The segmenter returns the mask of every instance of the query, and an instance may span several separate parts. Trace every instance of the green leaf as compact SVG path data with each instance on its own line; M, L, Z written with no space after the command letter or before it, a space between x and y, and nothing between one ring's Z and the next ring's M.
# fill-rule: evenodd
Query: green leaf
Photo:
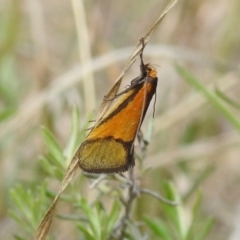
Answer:
M33 189L37 191L34 191L30 189L25 189L22 185L18 185L14 188L10 190L11 199L15 205L15 210L11 209L9 213L12 217L22 228L23 229L31 235L33 234L38 224L42 217L43 210L45 210L46 200L46 191L47 185L45 181L41 186Z
M14 238L18 240L26 240L26 238L21 237L17 235L14 235Z
M209 234L212 229L214 223L214 219L211 217L209 217L206 221L205 219L205 223L203 227L202 226L200 233L199 231L199 235L197 239L198 240L204 240Z
M71 132L70 139L67 146L64 151L64 153L67 159L71 159L76 149L77 142L79 133L79 114L78 110L76 106L74 106L72 113L72 127Z
M171 233L169 233L169 229L167 225L161 220L155 220L151 219L148 217L144 217L144 219L147 224L157 237L159 237L159 239L170 240L172 240L173 239L171 235Z
M218 97L214 91L208 89L198 80L192 75L180 66L176 65L176 69L178 73L182 76L183 79L187 82L193 87L204 95L212 105L216 107L228 120L236 130L240 133L240 122L238 117L233 114L222 100Z
M61 147L59 145L50 131L45 127L43 127L43 135L49 151L49 153L53 158L54 161L55 159L55 164L57 164L57 166L62 168L65 169L64 162L65 159L63 155Z
M87 240L95 240L94 236L90 235L92 234L90 233L89 232L86 227L87 226L85 226L78 224L78 227L80 230L84 235Z
M48 173L48 175L52 176L56 176L55 175L54 165L53 167L50 163L50 160L43 156L39 157L39 160L43 169Z
M64 169L58 165L54 164L56 160L52 158L48 158L40 155L39 160L43 169L51 176L59 180L63 180L62 179L65 172L65 169Z
M13 108L8 108L6 109L1 112L0 113L0 121L3 121L7 119L11 116L13 115L13 113L17 110Z
M90 227L92 231L93 235L95 239L96 240L101 240L101 223L98 212L93 210L97 210L95 208L91 207L88 203L86 199L82 198L81 202L81 206L87 216L87 217L89 221Z
M227 103L238 110L240 110L240 104L231 99L223 93L218 89L216 87L215 91L217 95L218 96Z
M119 202L120 201L115 200L113 204L112 208L107 220L106 229L107 234L110 235L117 220L119 216L121 210L121 206Z
M184 239L186 235L187 229L187 225L186 225L184 213L182 205L180 204L177 206L173 206L165 204L165 205L162 207L166 217L171 223L176 231L172 233L175 233L179 239ZM171 183L166 183L166 181L163 185L166 197L167 197L167 199L173 200L179 202L180 202L180 198L176 192L175 188L174 187Z
M195 239L198 240L204 240L209 233L212 227L214 222L212 217L209 217L207 220L201 221L200 213L200 209L202 200L202 196L200 192L198 192L196 200L194 206L192 210L192 220L188 230L187 237L186 239L189 240ZM202 224L199 223L203 222L202 223Z

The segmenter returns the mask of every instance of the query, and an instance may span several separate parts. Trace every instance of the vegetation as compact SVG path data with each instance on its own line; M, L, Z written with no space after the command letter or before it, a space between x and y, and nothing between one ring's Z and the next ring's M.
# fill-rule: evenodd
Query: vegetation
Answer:
M171 10L147 45L144 58L146 62L150 62L157 65L159 81L154 120L150 106L142 130L144 138L149 142L147 148L136 142L136 167L128 174L103 176L87 175L80 171L61 196L48 239L120 239L211 240L240 239L238 228L239 202L239 132L240 128L239 113L239 32L236 28L238 22L240 2L236 0L211 2L183 0ZM0 0L0 193L0 239L32 239L41 220L57 193L59 186L74 153L86 134L85 130L91 126L90 120L95 118L101 101L116 79L136 44L153 23L169 1L143 1L140 6L138 0L107 3L103 1L85 1L83 6L80 1L36 1ZM123 80L122 89L139 73L139 61L127 73ZM179 202L177 207L164 203L161 198ZM90 70L86 67L90 58L92 62Z

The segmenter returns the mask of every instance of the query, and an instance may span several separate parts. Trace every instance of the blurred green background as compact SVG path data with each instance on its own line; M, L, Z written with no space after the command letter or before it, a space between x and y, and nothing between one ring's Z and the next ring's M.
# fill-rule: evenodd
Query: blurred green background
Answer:
M140 38L148 31L168 2L156 0L143 1L135 0L107 1L101 0L97 1L29 0L0 0L0 196L0 239L13 239L13 233L18 232L18 225L8 216L8 209L14 207L9 195L9 189L20 183L25 187L37 185L47 177L39 165L39 156L45 153L45 146L41 131L41 126L46 126L53 132L61 146L65 145L69 137L71 126L71 114L73 106L77 105L80 116L79 127L84 128L88 119L94 117L104 96L113 84ZM239 82L240 36L240 0L223 1L219 0L180 0L177 4L167 15L145 49L144 61L158 65L157 69L159 78L155 117L153 121L154 131L144 164L153 169L146 174L142 184L156 190L163 179L170 179L174 182L179 193L186 200L185 211L186 217L195 197L194 191L199 187L202 192L202 215L213 216L215 220L214 226L207 239L230 240L240 239L239 223L240 219L240 162L239 129L229 119L228 113L221 112L209 99L190 84L176 70L176 63L189 72L206 88L213 92L220 91L222 98L232 99L230 104L223 100L223 104L237 122L239 118L240 86ZM139 61L127 72L122 89L135 77L139 75ZM140 204L145 212L156 214L154 204L150 204L150 199L143 197ZM92 60L91 71L83 76L83 65ZM143 126L143 132L152 116L151 106Z

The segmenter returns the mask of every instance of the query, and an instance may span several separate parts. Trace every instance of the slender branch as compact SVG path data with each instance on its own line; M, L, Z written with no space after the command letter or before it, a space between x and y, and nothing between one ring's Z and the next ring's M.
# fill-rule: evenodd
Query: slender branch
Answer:
M128 188L128 193L126 199L120 198L121 201L125 209L124 208L124 213L121 220L120 221L119 225L116 227L115 232L117 232L117 237L114 239L120 240L124 239L125 234L128 222L131 221L131 216L130 216L133 203L133 202L138 195L138 193L137 189L138 189L136 180L134 177L134 171L132 167L130 170L129 168L129 182L131 183Z
M90 189L92 189L96 187L99 183L107 178L105 174L101 174L96 180L94 180L90 186Z
M141 188L140 191L140 193L146 194L150 195L163 202L164 203L174 206L176 206L180 204L180 202L174 201L169 200L165 198L159 194L151 190L143 188Z

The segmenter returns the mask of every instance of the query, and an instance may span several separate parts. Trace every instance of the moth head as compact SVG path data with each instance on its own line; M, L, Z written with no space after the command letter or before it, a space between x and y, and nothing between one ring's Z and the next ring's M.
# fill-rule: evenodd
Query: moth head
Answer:
M155 68L154 69L153 65L149 64L146 64L145 67L147 75L148 76L152 78L156 78L157 76L157 72Z

